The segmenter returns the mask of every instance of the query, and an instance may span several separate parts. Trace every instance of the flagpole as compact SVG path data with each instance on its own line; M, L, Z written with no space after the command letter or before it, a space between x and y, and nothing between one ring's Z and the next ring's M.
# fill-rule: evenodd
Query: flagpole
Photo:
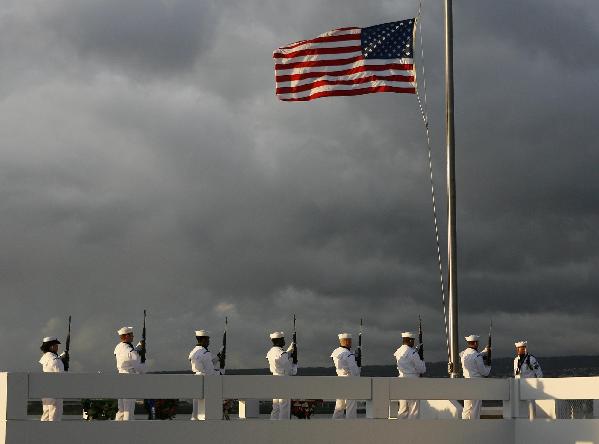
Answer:
M457 251L456 228L456 204L455 161L454 111L453 57L453 33L452 0L445 0L445 60L446 126L447 177L448 205L448 250L449 330L450 352L449 372L451 378L459 377L458 333L458 303L457 280Z

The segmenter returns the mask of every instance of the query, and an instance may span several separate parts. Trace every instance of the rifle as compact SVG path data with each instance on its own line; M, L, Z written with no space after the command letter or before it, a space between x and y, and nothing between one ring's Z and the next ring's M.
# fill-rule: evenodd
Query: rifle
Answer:
M71 338L71 317L69 314L68 321L68 332L65 343L65 359L63 359L64 371L68 373L69 367L69 362L70 358L69 354Z
M139 352L141 359L141 363L145 363L146 361L146 311L144 308L144 313L143 326L142 333L141 348Z
M360 322L360 329L358 337L358 346L356 350L355 357L357 366L360 367L362 366L362 340L363 324L363 320L361 317Z
M294 347L293 346L292 356L292 360L293 364L297 364L298 362L297 338L296 327L296 317L294 313L293 318L293 333L292 340Z
M489 331L487 348L487 352L484 358L485 363L487 366L491 366L492 360L492 321L491 319L490 324Z
M418 353L421 360L424 360L424 355L423 338L422 321L420 315L419 316L419 342Z
M227 339L227 335L228 317L225 317L225 326L222 341L222 346L220 351L217 356L218 356L221 372L225 369L226 363L226 359Z

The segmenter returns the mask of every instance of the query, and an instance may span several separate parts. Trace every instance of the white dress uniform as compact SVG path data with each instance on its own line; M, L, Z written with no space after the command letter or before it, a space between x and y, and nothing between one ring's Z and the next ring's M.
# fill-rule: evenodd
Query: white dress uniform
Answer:
M542 378L543 376L542 370L538 361L534 356L527 353L526 355L515 357L513 365L515 378ZM529 418L533 420L536 416L536 405L534 400L528 401ZM514 346L518 347L527 346L527 341L516 342Z
M191 364L192 371L197 375L209 376L221 374L219 358L217 356L213 356L211 352L202 346L196 346L190 353L188 358ZM205 420L205 411L204 400L193 399L193 410L191 420ZM200 331L205 334L196 336L208 336L205 331Z
M461 360L464 376L464 378L480 378L488 376L491 370L491 367L486 365L483 358L484 354L470 347L460 353ZM480 412L482 404L482 400L464 400L464 408L462 412L462 419L480 419ZM473 340L470 335L467 340Z
M331 354L336 370L337 376L344 377L352 377L360 376L361 370L358 366L354 354L348 349L344 347L338 347ZM332 419L343 419L345 410L345 419L353 419L357 418L357 404L356 400L337 399ZM350 334L340 334L339 337L341 340L343 335L346 338L351 338Z
M400 378L417 378L422 374L426 372L426 367L425 362L421 360L417 350L404 343L394 354L397 361L397 367ZM419 416L419 411L420 401L416 400L400 400L399 402L398 419L417 419ZM411 334L407 336L408 333L404 333L401 337L412 337Z
M129 343L121 342L115 347L114 353L116 358L116 364L118 372L122 374L141 374L144 370L144 364L141 363L141 357L139 353L139 349ZM118 409L115 420L122 421L134 420L135 399L118 399Z
M269 367L272 375L277 376L293 376L297 374L297 364L293 364L293 359L290 351L292 350L293 344L286 351L280 347L274 346L269 350L266 356L269 363ZM290 399L273 399L273 406L271 414L271 420L277 420L290 419ZM275 332L270 335L271 339L284 337L284 332Z
M43 398L42 401L43 411L41 421L60 421L63 413L63 399ZM43 372L59 373L64 372L64 365L59 355L51 352L45 352L39 361L42 366ZM45 338L43 342L49 342L45 340L50 338Z

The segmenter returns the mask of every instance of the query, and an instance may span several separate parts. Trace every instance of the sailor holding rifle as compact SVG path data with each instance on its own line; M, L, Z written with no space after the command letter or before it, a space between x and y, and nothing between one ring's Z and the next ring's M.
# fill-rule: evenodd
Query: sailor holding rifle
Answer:
M426 372L426 366L424 361L420 358L418 350L414 345L416 337L416 333L410 332L403 332L402 337L403 345L396 351L394 355L397 361L397 367L400 378L417 378L422 374ZM417 419L419 416L419 400L399 400L398 419Z
M470 335L464 338L468 344L468 348L461 352L460 355L464 376L464 378L480 378L487 377L491 370L491 366L485 364L484 359L488 351L486 347L482 352L478 352L480 336L476 335ZM464 400L464 407L462 413L462 419L480 419L480 412L482 404L482 400Z
M57 355L60 342L57 337L45 337L40 348L43 354L39 362L42 366L43 372L57 373L61 373L65 371L65 364L68 365L68 356L65 351L61 355ZM43 411L41 421L61 421L63 410L63 399L43 398L42 401Z
M514 378L542 378L543 376L542 370L538 361L534 356L528 353L527 348L527 341L519 341L515 343L516 351L516 356L514 359ZM528 401L529 418L533 420L536 416L536 405L534 400Z
M355 356L351 351L352 343L352 335L348 333L340 333L338 336L340 346L333 351L331 355L338 376L343 377L360 376L361 370L356 361ZM337 399L332 419L343 419L345 410L345 419L353 419L357 418L357 405L356 400Z
M204 329L195 331L197 343L196 347L191 351L188 358L191 364L192 371L197 375L208 376L217 375L221 375L219 356L213 356L208 349L210 342L210 333ZM203 400L193 399L193 410L191 420L205 420L205 409L203 404Z
M133 327L123 327L117 331L121 342L115 348L114 352L116 359L116 364L118 372L122 374L142 374L145 366L142 362L143 345L140 341L135 348L132 344L134 336ZM118 399L118 409L115 420L118 421L125 421L134 420L135 399Z
M292 376L297 374L297 364L293 364L293 351L296 344L292 343L287 350L282 349L285 345L284 332L280 331L271 333L270 336L273 346L266 355L272 375L277 376ZM271 420L286 420L290 419L290 399L273 399L273 406L271 414Z

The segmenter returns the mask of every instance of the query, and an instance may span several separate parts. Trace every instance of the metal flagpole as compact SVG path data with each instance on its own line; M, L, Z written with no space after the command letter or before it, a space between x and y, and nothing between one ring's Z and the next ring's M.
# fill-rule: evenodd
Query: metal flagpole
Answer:
M445 59L446 125L447 176L448 206L448 254L449 326L450 356L449 369L450 377L455 378L459 376L458 333L458 303L457 280L457 255L456 222L455 147L454 124L454 96L453 73L453 37L452 0L445 0Z

